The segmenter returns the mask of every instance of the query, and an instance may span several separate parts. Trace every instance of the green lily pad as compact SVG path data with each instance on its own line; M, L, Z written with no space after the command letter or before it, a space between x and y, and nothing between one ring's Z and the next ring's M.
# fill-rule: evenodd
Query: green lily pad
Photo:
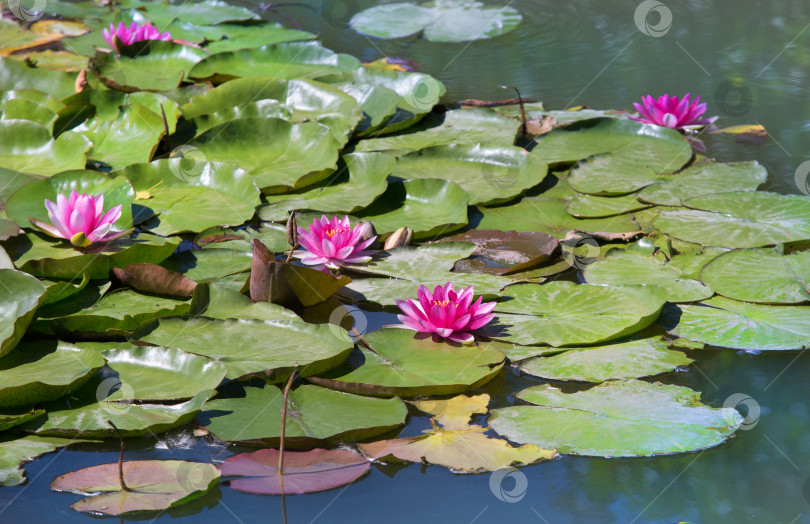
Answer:
M609 381L583 392L567 394L548 384L532 387L517 393L518 398L536 405L532 406L517 406L492 410L488 423L498 433L517 443L532 443L544 448L555 448L562 453L603 457L625 457L666 455L697 451L721 444L733 434L743 422L743 417L732 407L713 408L701 403L699 393L685 387L649 383L637 380Z
M514 230L520 232L528 232L532 231L545 233L560 239L565 238L567 232L572 230L590 233L626 233L638 231L639 227L629 215L595 219L579 219L570 215L566 209L567 204L566 200L554 198L534 197L526 197L514 205L494 208L479 208L484 215L475 227L479 229L496 229L504 231Z
M202 249L200 250L186 251L172 255L164 260L161 265L166 268L184 275L199 283L208 282L230 275L249 271L252 260L251 251L231 249Z
M250 375L259 375L268 380L279 382L287 378L297 363L301 375L305 377L331 368L341 363L351 351L352 342L344 336L339 336L331 325L314 325L302 322L282 320L229 319L223 320L200 317L176 317L151 320L141 325L131 335L130 339L179 349L220 361L228 368L227 378L234 379Z
M678 170L692 158L692 148L677 131L662 127L618 118L595 118L580 121L558 128L540 137L533 151L548 163L575 162L597 154L623 152L654 171L663 172L672 172Z
M165 131L162 118L151 110L139 104L129 104L121 107L121 111L114 120L90 119L72 130L91 140L93 147L87 155L89 159L103 162L115 169L121 168L134 163L150 162Z
M190 146L198 149L202 158L208 161L233 163L249 172L258 186L268 192L283 192L313 184L329 175L336 165L340 145L334 138L329 128L316 122L293 123L277 118L241 118L215 126L190 142Z
M369 205L386 190L388 185L386 179L396 165L396 160L391 156L381 153L353 153L341 157L345 167L340 167L335 175L320 186L302 193L266 196L267 205L259 207L259 217L263 220L282 221L287 219L291 211L300 210L310 210L340 214L348 214L361 210ZM340 176L348 170L348 181L338 182L346 177Z
M17 426L20 426L45 415L45 411L41 409L37 409L17 408L18 409L4 410L6 412L0 415L0 431L6 431ZM0 485L2 485L1 480Z
M91 147L91 142L82 136L72 132L66 132L53 139L49 129L41 124L27 120L0 120L0 162L5 168L22 172L43 175L52 175L62 171L83 168L86 162L85 154Z
M199 80L207 80L220 83L234 78L256 76L286 79L316 79L321 76L352 71L360 67L360 61L349 55L335 53L316 42L289 42L233 51L227 51L208 56L192 68L189 77Z
M664 211L658 214L652 221L653 226L661 232L681 240L698 244L731 248L748 248L772 245L787 242L810 239L810 199L803 195L782 195L766 192L739 191L698 197L686 200L685 205L691 209Z
M87 127L86 120L83 115L100 125L100 121L114 121L120 118L122 106L140 106L149 110L160 119L159 123L156 127L164 129L162 116L165 112L169 133L174 133L180 114L179 104L162 94L143 91L141 92L126 93L114 90L86 89L63 100L66 105L59 110L62 129L74 129L78 126ZM145 118L154 121L153 117L147 115Z
M297 448L307 448L365 439L388 432L404 424L407 414L405 403L396 398L380 399L348 394L310 385L302 385L289 392L285 437L286 446ZM283 401L282 390L268 385L263 388L245 387L245 396L241 398L221 398L207 402L198 420L221 441L244 441L258 443L269 446L277 446L281 432L281 412Z
M21 466L44 454L52 452L62 447L87 441L83 439L46 437L36 436L27 436L20 438L15 435L5 435L0 442L0 486L14 486L22 484L26 481L25 472Z
M527 374L551 380L594 382L596 383L611 380L646 377L674 371L680 366L686 366L693 362L683 352L670 350L665 339L658 337L630 341L611 345L573 348L554 356L542 356L523 361L517 369Z
M85 385L80 398L63 399L45 405L49 418L32 430L39 436L81 436L85 438L115 438L117 434L107 421L112 421L124 437L128 437L160 433L184 424L192 419L198 414L204 402L214 394L212 390L203 391L184 403L171 405L161 404L135 404L124 401L115 401L103 397L104 390L100 392L96 387L90 391Z
M604 259L596 261L586 266L581 273L587 283L606 285L636 285L651 284L665 289L667 293L667 300L671 302L691 302L705 299L711 297L714 293L712 287L703 284L700 280L688 277L678 265L678 259L684 255L677 255L668 261L653 256L612 250ZM713 259L712 255L703 257L704 264Z
M755 351L764 350L779 350L802 349L810 346L810 306L770 306L740 302L723 297L714 297L699 304L675 306L665 315L665 325L670 326L669 332L685 339L714 346Z
M122 178L114 178L96 171L82 170L74 170L60 173L49 178L30 183L17 191L6 201L6 215L22 227L30 227L29 216L50 224L50 219L44 203L46 199L56 202L58 193L68 198L73 189L80 194L104 195L104 212L117 205L122 205L121 216L112 227L111 231L123 231L131 228L133 223L130 205L135 200L135 193L129 182Z
M360 216L374 225L378 234L390 233L401 227L410 227L413 231L415 240L428 240L464 227L467 223L467 208L469 196L461 187L452 181L441 179L416 179L389 183L388 188L372 205L366 208Z
M166 235L192 231L200 231L215 225L233 226L240 225L251 218L260 202L258 189L248 173L230 164L210 162L199 162L190 156L182 158L161 159L148 164L132 165L118 172L131 181L134 191L149 191L150 198L137 201L137 205L144 207L157 215L157 221L147 222L146 227L159 234Z
M0 317L0 356L7 354L17 345L25 333L35 314L38 307L44 300L46 289L37 279L25 273L11 269L0 269Z
M178 240L142 234L134 239L119 239L111 243L86 248L82 250L77 250L63 241L51 241L36 232L11 238L3 244L17 267L34 275L68 279L79 278L86 274L90 279L107 278L112 267L123 267L135 263L160 263L172 254L178 244Z
M36 404L57 399L64 396L84 384L106 361L94 350L83 349L68 343L54 340L26 342L0 360L0 406L18 406Z
M513 274L542 264L550 260L559 250L559 242L554 237L541 233L518 233L514 231L504 232L496 230L473 229L468 231L444 238L440 242L452 241L471 242L477 246L473 252L474 258L457 261L454 267L456 271L461 272L499 274Z
M83 334L97 333L111 335L122 335L130 333L141 323L154 318L173 315L181 315L187 313L189 309L189 302L142 294L130 289L123 289L106 295L90 308L73 314L53 319L51 325L55 332L62 334L74 333Z
M806 251L783 255L774 249L764 248L731 251L718 257L705 266L701 272L700 277L703 282L713 287L718 294L733 299L748 302L757 302L777 304L788 304L801 303L810 300L810 252Z
M189 314L197 316L220 319L250 319L273 320L301 320L296 313L277 304L266 302L253 302L250 298L219 283L213 282L209 284L198 284L192 298Z
M202 0L189 5L173 4L167 1L157 2L146 0L128 0L127 7L138 10L144 10L146 14L141 16L152 21L158 27L165 26L177 19L183 19L195 24L204 25L211 25L229 22L240 22L260 20L260 16L248 8L230 4L221 0Z
M38 90L60 99L69 95L75 91L75 75L43 68L31 67L24 62L10 58L0 57L0 91L6 91L28 89Z
M397 396L446 395L459 393L479 387L493 379L503 366L505 356L498 349L453 345L443 342L435 342L428 338L416 338L416 332L405 329L382 329L364 335L364 339L373 349L357 348L343 365L314 377L310 377L310 382L341 391L379 396Z
M421 33L426 40L434 42L461 42L492 38L513 31L522 22L522 16L518 10L509 6L485 6L483 3L469 0L442 0L418 5L407 3L397 3L380 5L369 8L354 15L350 22L350 26L359 33L384 39L397 39Z
M519 284L507 287L503 294L512 299L499 302L495 309L497 313L496 320L506 328L503 333L496 335L498 339L523 345L539 345L562 346L594 344L623 337L645 328L656 320L666 301L666 291L655 286L615 286L579 285L565 281L557 281L544 284Z
M442 272L417 280L410 280L387 278L376 278L356 279L338 293L352 300L363 300L380 304L386 306L394 306L397 300L401 300L408 296L415 297L420 285L424 285L432 290L438 285L444 285L448 282L452 282L457 289L473 286L476 296L483 296L485 300L494 300L499 297L501 289L515 282L512 279L495 275L468 273Z
M734 191L753 191L768 178L766 169L757 162L725 163L702 162L688 168L674 175L662 177L655 183L642 190L638 195L639 200L659 205L682 206L686 200L699 196Z
M209 42L204 46L209 52L216 53L251 48L280 43L315 39L317 35L304 31L287 28L279 24L271 24L266 23L259 25L220 24L214 27L224 35L220 38Z
M431 147L400 157L393 175L405 179L441 178L453 181L463 188L470 197L470 204L492 205L505 202L519 195L525 190L538 184L546 177L548 166L535 155L515 146L498 147L478 144L474 145L453 144L453 145Z
M456 144L467 145L485 144L489 146L508 148L514 144L520 124L517 120L505 118L489 108L453 109L441 114L430 114L409 129L408 133L376 138L369 138L358 143L355 151L380 151L411 152L435 146Z
M120 57L117 53L97 52L90 62L90 69L98 75L103 83L109 87L127 92L138 91L163 91L177 88L180 83L188 78L195 65L209 55L206 51L190 46L178 44L173 42L152 40L139 42L120 48Z
M571 169L568 181L572 188L582 193L603 196L611 196L622 195L633 192L652 184L664 175L648 165L647 158L639 158L633 149L630 150L592 156L580 161ZM667 172L678 169L680 165L666 166Z
M605 197L581 194L578 194L569 201L566 207L568 213L577 218L601 218L614 216L636 211L650 207L649 204L644 203L637 200L637 193L632 193L627 195L611 197Z
M107 401L124 400L148 401L153 400L188 400L203 391L216 389L225 377L226 369L221 363L176 349L149 346L130 348L126 347L106 350L101 353L104 357L111 372L102 372L98 379L103 385L120 386L105 397Z
M27 120L35 122L45 127L52 132L53 125L57 118L56 112L40 104L30 100L14 97L14 92L9 92L0 97L0 120Z

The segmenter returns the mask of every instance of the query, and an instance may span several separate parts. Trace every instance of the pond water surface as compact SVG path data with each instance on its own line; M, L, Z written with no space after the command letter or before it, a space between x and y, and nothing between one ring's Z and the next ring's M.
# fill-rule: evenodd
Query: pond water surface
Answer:
M469 98L490 99L512 97L497 86L510 83L554 110L583 104L596 108L632 109L631 104L645 94L692 92L709 103L709 113L720 115L719 126L762 123L772 135L761 145L738 144L727 136L706 136L709 154L723 161L758 160L771 172L765 189L786 193L799 193L793 173L810 155L810 100L807 81L810 70L810 3L803 1L667 2L673 23L662 37L644 35L633 21L638 2L522 0L510 3L524 13L524 22L514 33L495 39L464 44L440 45L413 39L391 42L367 39L345 28L346 15L379 2L307 0L310 8L291 6L277 8L298 21L304 29L321 33L325 46L369 60L391 55L417 60L421 70L440 78L448 87L447 101ZM324 493L286 498L286 516L289 523L459 522L628 523L723 522L810 523L810 358L805 351L753 354L724 350L689 351L696 362L685 371L657 377L662 382L688 386L702 393L702 401L718 407L736 392L750 397L746 428L724 445L703 452L663 458L610 460L568 457L524 468L499 482L490 475L455 475L440 466L373 467L370 475L353 485ZM111 443L107 452L63 450L28 464L28 485L0 490L0 522L91 522L91 518L67 507L79 497L49 492L50 480L70 470L117 460L117 443ZM158 517L157 522L283 522L282 498L238 493L224 486L201 500ZM131 443L127 459L176 458L205 461L222 459L235 451L201 441L191 445L180 436L158 444L148 439ZM493 408L511 403L510 393L541 381L515 375L508 369L483 389L493 395ZM414 416L402 435L415 435L429 425L426 418ZM392 321L387 315L373 315L370 328ZM290 19L267 13L267 18L290 25Z

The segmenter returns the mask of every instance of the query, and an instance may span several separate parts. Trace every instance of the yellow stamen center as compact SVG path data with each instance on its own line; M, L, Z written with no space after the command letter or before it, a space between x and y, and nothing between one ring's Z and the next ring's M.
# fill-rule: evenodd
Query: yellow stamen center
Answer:
M343 231L343 229L339 228L335 228L337 229L325 229L324 232L330 239L336 234L344 232Z
M434 299L432 303L441 307L444 308L449 304L449 300L439 301Z

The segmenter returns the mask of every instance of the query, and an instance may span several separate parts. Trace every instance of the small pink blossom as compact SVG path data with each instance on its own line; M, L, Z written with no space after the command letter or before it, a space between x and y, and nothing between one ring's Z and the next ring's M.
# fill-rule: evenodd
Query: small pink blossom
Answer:
M100 195L96 197L88 194L79 194L74 189L68 198L58 193L56 203L46 199L45 203L52 225L30 218L32 224L41 230L54 237L68 239L73 245L84 247L96 242L106 242L127 234L129 231L109 233L113 224L120 218L122 211L122 205L118 205L103 214L104 202L104 196Z
M417 292L418 301L414 302L409 297L405 300L398 300L397 305L404 314L398 316L404 327L425 333L433 333L439 337L446 338L452 341L464 343L472 342L474 338L470 332L486 325L496 316L490 312L495 308L496 302L482 303L482 296L473 304L474 288L471 286L456 293L452 283L448 282L445 286L437 285L432 294L425 285L420 286Z
M356 225L352 229L348 216L341 219L334 215L330 220L324 214L320 220L314 219L309 231L301 227L297 228L299 244L307 251L296 251L295 255L301 258L301 262L306 265L322 265L334 269L346 264L359 264L371 260L370 253L363 250L374 242L377 236L362 240L371 224L365 223Z
M629 116L630 119L645 123L652 124L674 129L682 129L689 126L700 126L710 124L716 120L717 116L704 119L699 119L707 111L707 104L701 104L699 96L690 102L690 95L688 92L682 99L666 94L656 99L649 95L642 97L643 104L633 103L640 116L639 117Z
M105 40L113 49L118 50L119 45L127 46L139 41L154 40L168 41L172 38L169 32L161 33L151 22L141 25L136 22L132 22L129 27L125 26L123 22L119 22L117 29L114 24L110 25L109 29L103 29L102 34Z

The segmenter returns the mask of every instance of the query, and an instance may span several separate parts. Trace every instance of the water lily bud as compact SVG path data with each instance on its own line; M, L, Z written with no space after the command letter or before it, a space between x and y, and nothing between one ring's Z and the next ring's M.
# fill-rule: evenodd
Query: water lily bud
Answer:
M407 246L411 244L413 240L413 229L406 227L401 227L391 234L385 242L384 245L384 249L386 250L402 246Z
M362 221L358 223L361 226L366 225L364 233L362 237L362 241L366 241L372 238L375 238L373 242L367 247L371 249L378 249L379 245L379 242L377 238L377 233L374 225L370 222Z
M291 247L295 247L298 245L297 230L297 223L295 215L295 212L292 212L287 222L286 227L286 235L288 243Z

